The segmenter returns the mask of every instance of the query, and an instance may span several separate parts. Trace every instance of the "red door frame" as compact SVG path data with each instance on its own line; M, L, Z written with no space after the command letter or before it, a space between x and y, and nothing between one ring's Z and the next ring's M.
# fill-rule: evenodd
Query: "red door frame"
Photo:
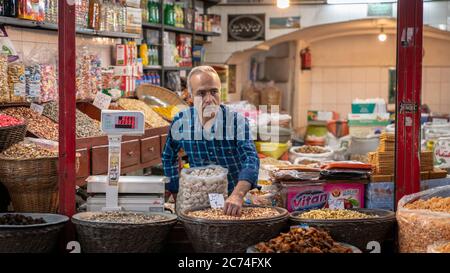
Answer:
M396 205L402 196L420 191L420 143L421 115L420 111L421 101L422 69L423 45L423 0L398 0L397 29L397 88L396 111L396 133L395 186Z
M58 163L59 193L59 212L70 217L75 213L75 155L76 140L75 133L75 113L76 103L75 70L76 59L75 32L75 8L73 0L59 0L58 5L58 42L59 64L58 70L59 72L59 158Z

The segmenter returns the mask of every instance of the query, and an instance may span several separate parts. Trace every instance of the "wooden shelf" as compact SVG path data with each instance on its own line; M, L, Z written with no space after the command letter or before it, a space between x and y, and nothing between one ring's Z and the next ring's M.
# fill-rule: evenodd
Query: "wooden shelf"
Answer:
M184 28L180 28L166 25L164 25L163 29L165 30L163 31L168 31L172 32L188 34L193 34L194 32L193 30Z
M152 23L143 22L142 24L143 28L156 29L160 29L162 28L162 24L158 24Z
M207 36L216 37L221 35L220 33L210 32L195 32L195 35L198 36L204 36L209 37Z

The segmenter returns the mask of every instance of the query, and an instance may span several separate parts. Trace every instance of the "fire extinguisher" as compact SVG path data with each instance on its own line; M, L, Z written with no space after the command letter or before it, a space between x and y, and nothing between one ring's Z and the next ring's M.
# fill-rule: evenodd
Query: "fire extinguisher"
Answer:
M300 54L301 62L301 69L304 70L311 70L311 54L309 49L308 47L306 48L301 50Z

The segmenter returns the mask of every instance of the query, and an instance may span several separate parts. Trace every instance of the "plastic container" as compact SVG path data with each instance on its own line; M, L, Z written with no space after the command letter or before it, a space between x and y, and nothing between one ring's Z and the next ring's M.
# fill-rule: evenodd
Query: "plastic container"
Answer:
M267 156L274 157L272 158L278 159L287 151L289 150L289 146L291 146L287 143L282 143L262 142L255 142L256 150L257 148L258 153L261 153Z

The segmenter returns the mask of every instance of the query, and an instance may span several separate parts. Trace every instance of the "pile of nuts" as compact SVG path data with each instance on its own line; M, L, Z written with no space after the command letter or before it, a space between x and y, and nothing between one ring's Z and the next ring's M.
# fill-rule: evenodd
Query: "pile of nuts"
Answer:
M0 115L0 128L2 127L6 127L15 126L23 124L23 120L18 119L7 115L1 114Z
M176 205L177 213L187 208L210 205L208 193L212 193L223 194L224 198L227 198L228 194L228 187L227 170L219 166L215 167L194 168L182 170L180 175L179 192L177 196Z
M432 197L431 199L425 200L420 199L413 202L405 205L405 208L412 209L420 209L433 211L438 212L443 212L450 213L450 197L442 198L444 197Z
M279 215L280 214L277 210L273 208L255 207L243 207L241 211L241 216L239 217L232 216L226 215L222 209L208 209L188 212L187 215L191 217L212 220L251 220L258 219L271 218Z
M58 141L58 125L50 120L49 118L40 115L36 112L29 108L23 107L12 108L14 107L2 110L2 113L21 119L25 119L28 124L28 130L37 136L46 139L51 140Z
M299 218L308 219L326 219L324 220L333 219L360 219L375 218L379 216L375 215L371 215L363 213L356 211L344 209L314 209L316 210L311 210L298 215Z
M312 228L293 228L288 233L284 233L268 242L262 242L256 245L257 250L262 253L353 253L352 249L343 246L336 243L327 232Z
M144 102L139 100L122 98L123 99L119 99L118 103L120 107L124 109L129 110L144 111L145 121L148 124L153 128L155 128L164 127L169 125L167 121L166 121L159 115L154 111Z
M399 250L403 253L426 253L429 246L441 241L450 241L450 230L449 203L450 197L445 198L439 197L435 197L427 200L419 200L409 203L398 209L397 214Z
M79 110L77 108L76 113L76 134L78 138L93 137L102 135L100 122L91 118ZM58 123L58 106L54 101L49 103L45 104L43 114L45 116Z
M6 214L0 217L0 225L28 225L43 224L47 222L42 218L34 218L25 216L21 214Z
M160 215L154 214L156 215L148 215L140 213L124 212L103 212L105 213L93 214L85 218L84 220L99 222L127 223L128 224L142 224L153 223L162 221L167 220L167 217Z
M305 145L296 149L296 152L306 154L320 154L330 152L330 151L322 147L318 146L315 146Z
M13 145L6 150L1 153L0 158L9 159L16 159L20 160L25 159L35 159L40 158L57 157L58 155L57 153L43 148L39 146L34 143L19 142L19 143Z

